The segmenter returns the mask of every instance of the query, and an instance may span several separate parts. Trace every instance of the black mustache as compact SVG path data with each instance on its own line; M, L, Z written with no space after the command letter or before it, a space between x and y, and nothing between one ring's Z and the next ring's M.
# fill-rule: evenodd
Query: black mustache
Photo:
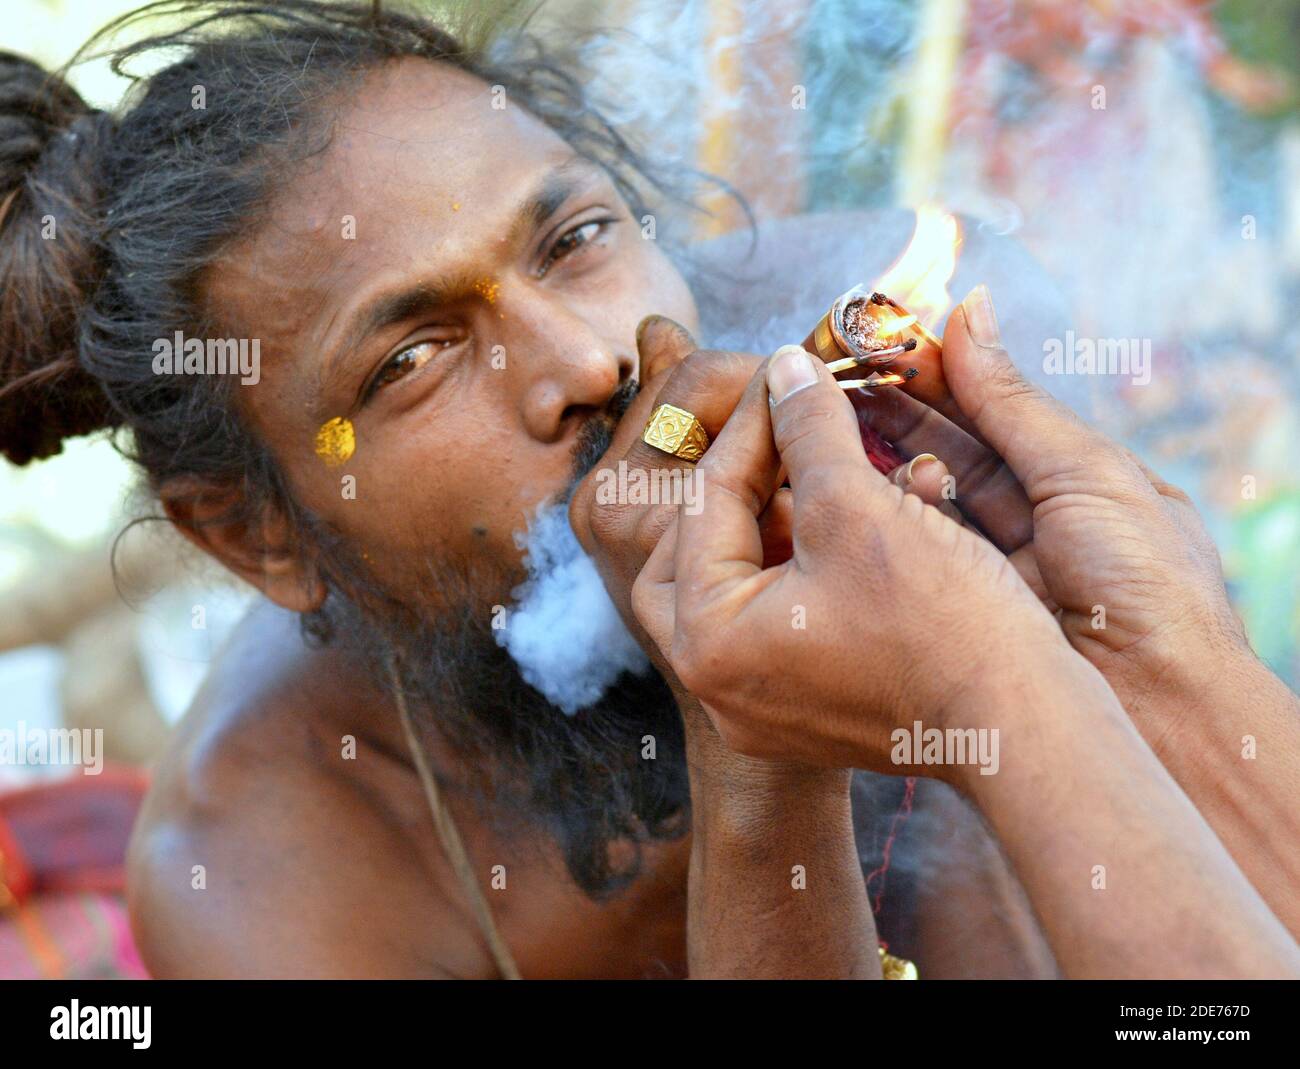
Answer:
M573 473L569 495L580 481L589 473L609 449L615 429L640 391L640 382L635 379L628 379L617 388L608 401L604 412L591 418L581 429L573 451Z

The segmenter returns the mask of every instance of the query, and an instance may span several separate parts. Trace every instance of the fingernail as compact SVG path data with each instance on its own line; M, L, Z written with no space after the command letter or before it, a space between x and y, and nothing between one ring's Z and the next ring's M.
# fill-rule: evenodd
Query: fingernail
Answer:
M925 453L915 456L906 466L903 484L904 488L912 486L918 469L928 464L938 462L938 457L931 453Z
M776 405L799 391L815 384L819 379L810 354L800 346L786 344L775 352L768 366L766 378L770 398Z
M981 283L973 289L962 302L962 309L969 333L978 346L995 347L1001 344L1000 333L996 317L987 286Z
M656 314L651 314L646 316L638 323L635 333L635 340L638 347L640 346L643 333L648 324L653 320L660 317Z

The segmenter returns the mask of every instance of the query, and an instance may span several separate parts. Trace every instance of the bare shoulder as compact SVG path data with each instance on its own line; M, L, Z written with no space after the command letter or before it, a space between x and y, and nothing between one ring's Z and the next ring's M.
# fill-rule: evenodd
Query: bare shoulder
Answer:
M386 714L385 698L341 656L303 644L293 615L263 604L242 622L160 762L133 837L129 857L129 894L133 928L147 965L155 976L431 976L447 969L448 942L411 934L435 931L443 905L437 861L421 844L427 840L423 807L406 805L414 778L374 725ZM473 946L449 968L473 970Z

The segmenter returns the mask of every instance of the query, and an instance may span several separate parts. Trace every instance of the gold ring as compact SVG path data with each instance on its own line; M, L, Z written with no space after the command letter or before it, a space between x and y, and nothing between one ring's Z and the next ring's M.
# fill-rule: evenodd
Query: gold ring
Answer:
M704 428L691 412L666 403L656 407L643 431L642 440L661 451L692 463L701 459L709 444L709 438Z

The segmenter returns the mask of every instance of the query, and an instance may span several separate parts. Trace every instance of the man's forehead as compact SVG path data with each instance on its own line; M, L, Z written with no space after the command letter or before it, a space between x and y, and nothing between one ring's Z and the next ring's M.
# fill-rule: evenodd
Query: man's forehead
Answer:
M317 183L322 193L331 190L338 196L367 191L380 181L426 193L437 186L466 197L476 192L489 192L513 171L526 171L566 148L561 138L517 102L502 97L484 81L444 64L407 59L372 72L338 115Z
M471 256L506 237L495 229L539 175L572 159L574 150L555 133L516 103L493 109L492 86L447 65L407 59L370 74L336 118L329 147L298 172L273 201L263 225L225 259L211 289L214 299L274 320L277 327L300 332L316 314L375 275Z

